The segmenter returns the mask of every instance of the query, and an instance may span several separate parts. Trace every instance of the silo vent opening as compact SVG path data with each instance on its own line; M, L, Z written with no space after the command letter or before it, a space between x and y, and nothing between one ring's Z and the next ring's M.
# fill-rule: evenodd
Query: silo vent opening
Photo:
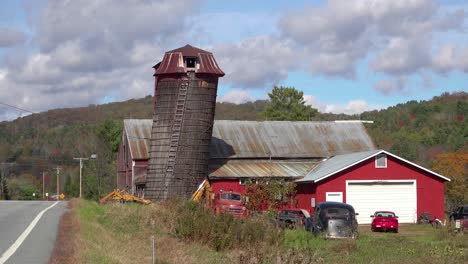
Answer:
M186 57L185 60L185 62L187 70L195 70L196 68L196 58L192 57Z

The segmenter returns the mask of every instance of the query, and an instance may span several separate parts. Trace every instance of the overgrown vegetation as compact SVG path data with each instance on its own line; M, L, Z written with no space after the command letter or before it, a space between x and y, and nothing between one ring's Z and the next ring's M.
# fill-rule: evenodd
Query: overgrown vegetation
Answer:
M278 228L272 219L262 215L249 219L234 219L229 215L217 216L196 203L185 203L173 200L165 203L146 206L135 204L112 204L101 206L89 201L79 201L74 209L80 221L80 235L77 253L80 263L148 263L151 259L151 236L155 235L157 263L464 263L468 261L468 238L449 229L435 229L429 226L414 225L402 226L399 233L371 233L368 226L360 227L360 238L356 240L325 240L302 230L283 230Z
M188 241L202 243L217 251L229 249L237 249L248 248L254 246L259 246L260 244L277 245L281 243L283 233L275 228L274 222L269 222L260 217L253 217L240 220L234 219L233 215L227 214L216 215L209 209L201 206L195 202L187 202L178 208L175 225L175 235L178 237Z
M259 180L255 181L255 183L250 180L247 180L245 185L246 187L246 196L249 197L249 201L247 204L248 209L253 211L268 210L273 210L288 205L294 207L294 202L293 198L296 190L296 184L290 181L286 181L283 179L269 179L267 180Z

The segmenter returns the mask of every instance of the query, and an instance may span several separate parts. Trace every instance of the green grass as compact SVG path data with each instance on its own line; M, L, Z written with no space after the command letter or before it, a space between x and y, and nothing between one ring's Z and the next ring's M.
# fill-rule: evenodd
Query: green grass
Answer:
M402 226L399 233L371 233L369 226L361 226L359 240L327 240L300 229L290 230L280 230L266 218L260 216L245 220L236 220L228 216L218 217L193 204L184 204L180 202L170 202L164 205L115 204L101 205L87 201L79 201L76 209L81 223L82 263L137 263L150 262L151 258L150 238L153 234L156 238L156 247L157 263L332 263L468 263L468 236L456 233L447 228L435 229L429 226L415 225Z

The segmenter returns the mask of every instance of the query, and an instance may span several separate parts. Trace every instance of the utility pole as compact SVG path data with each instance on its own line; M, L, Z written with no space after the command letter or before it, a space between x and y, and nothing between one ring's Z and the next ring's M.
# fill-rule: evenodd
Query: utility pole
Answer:
M42 185L43 189L43 194L42 198L45 199L45 172L42 172L42 183L43 187Z
M61 167L56 166L58 167L54 168L55 170L56 168L57 174L57 188L56 186L57 192L56 190L57 197L58 197L60 193L59 192L59 176L61 168Z
M79 198L83 197L82 196L82 172L83 164L83 160L89 160L89 158L83 158L79 157L81 158L72 158L75 160L79 160L80 162L80 181L79 179L80 185L79 183L80 187Z

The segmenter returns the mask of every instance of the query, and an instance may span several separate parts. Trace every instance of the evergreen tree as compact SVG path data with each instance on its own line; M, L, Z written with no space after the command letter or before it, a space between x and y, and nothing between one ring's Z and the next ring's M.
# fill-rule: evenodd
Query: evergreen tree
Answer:
M299 91L292 87L275 86L272 91L272 92L268 94L270 101L262 113L268 120L281 121L308 121L318 113L318 110L313 108L310 106L305 104L305 102L302 91Z

